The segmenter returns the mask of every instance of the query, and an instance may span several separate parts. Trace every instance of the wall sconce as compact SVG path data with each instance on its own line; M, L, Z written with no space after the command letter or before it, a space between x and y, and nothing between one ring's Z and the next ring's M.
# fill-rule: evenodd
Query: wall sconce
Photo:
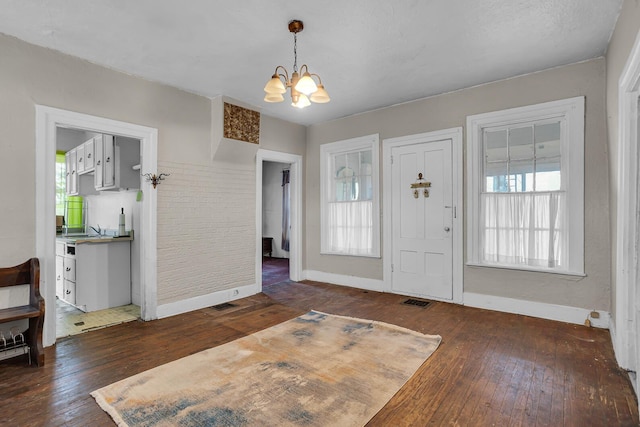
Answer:
M170 174L160 173L159 175L147 173L145 174L140 174L145 178L147 182L151 182L152 183L154 190L159 183L160 185L160 181L164 180L166 176L170 176Z

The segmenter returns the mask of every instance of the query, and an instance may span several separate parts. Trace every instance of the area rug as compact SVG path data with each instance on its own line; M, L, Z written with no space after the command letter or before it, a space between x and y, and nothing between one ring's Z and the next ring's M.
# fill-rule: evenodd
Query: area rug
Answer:
M439 345L441 336L424 334L381 322L351 318L310 311L304 315L226 344L203 351L138 374L90 393L119 426L362 426L368 422L409 379Z

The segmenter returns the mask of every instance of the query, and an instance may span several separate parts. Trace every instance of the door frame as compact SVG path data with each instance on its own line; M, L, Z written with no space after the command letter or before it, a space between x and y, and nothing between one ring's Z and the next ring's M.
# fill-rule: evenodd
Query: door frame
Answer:
M55 178L56 128L64 127L139 139L141 143L141 173L157 173L157 129L61 109L36 104L36 147L35 151L36 177L35 218L36 238L36 256L40 259L41 273L41 286L46 307L55 308L55 292L55 185ZM149 182L141 179L141 189L144 193L141 208L141 231L135 236L141 240L141 319L146 320L157 319L157 194ZM54 345L56 338L56 310L50 309L45 312L43 339L44 346Z
M618 89L618 110L619 114L618 131L618 146L617 207L615 273L615 318L610 327L616 356L619 365L624 369L636 371L640 368L640 357L637 353L640 346L640 321L636 314L640 306L640 291L638 285L640 262L640 251L637 246L640 241L640 233L638 209L640 202L640 174L638 170L640 163L640 151L637 146L640 139L639 124L640 72L640 34L639 32L620 78ZM636 375L634 387L638 390L639 380Z
M383 153L383 192L383 290L387 292L392 292L392 271L393 249L392 244L393 240L392 229L393 220L392 197L392 176L391 172L392 160L391 155L392 148L416 144L435 142L450 139L452 147L452 173L453 177L452 188L453 210L455 214L452 223L452 275L453 299L444 301L463 304L463 193L462 184L463 180L462 135L462 127L448 129L400 137L384 139L382 143Z
M296 281L302 280L302 174L302 156L293 154L263 149L259 149L256 156L256 262L256 283L261 293L262 289L262 189L263 161L269 161L290 164L290 215L291 219L290 228L289 274L291 280Z

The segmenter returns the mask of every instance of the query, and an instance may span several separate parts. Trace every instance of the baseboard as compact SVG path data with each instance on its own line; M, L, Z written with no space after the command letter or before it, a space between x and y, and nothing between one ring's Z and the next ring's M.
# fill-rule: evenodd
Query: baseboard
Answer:
M196 310L250 296L259 293L260 289L257 285L253 284L219 291L208 294L157 306L157 318L164 318Z
M607 329L610 327L610 313L605 311L597 310L591 310L582 308L537 302L496 296L465 292L463 295L463 304L467 306L536 317L551 320L584 325L588 318L592 327ZM598 319L592 316L592 312L597 312L599 316Z
M381 280L358 277L324 272L312 270L304 270L303 275L304 279L328 283L338 285L374 291L383 292L383 281Z

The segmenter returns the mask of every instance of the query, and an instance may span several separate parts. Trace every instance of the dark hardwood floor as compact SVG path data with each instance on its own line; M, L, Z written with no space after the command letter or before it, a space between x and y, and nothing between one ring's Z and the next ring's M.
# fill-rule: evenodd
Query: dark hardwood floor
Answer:
M638 426L638 405L626 373L617 368L608 331L443 303L433 302L425 308L403 304L407 297L377 293L313 282L289 283L265 287L264 293L233 302L236 306L220 311L210 308L151 322L137 321L66 338L47 350L44 368L27 367L25 358L15 358L0 363L0 426L113 426L111 418L99 408L89 393L98 388L156 366L235 339L282 322L312 309L338 314L378 320L403 326L425 333L442 335L443 339L439 348L407 383L370 422L368 426L508 426L528 425L551 426Z

